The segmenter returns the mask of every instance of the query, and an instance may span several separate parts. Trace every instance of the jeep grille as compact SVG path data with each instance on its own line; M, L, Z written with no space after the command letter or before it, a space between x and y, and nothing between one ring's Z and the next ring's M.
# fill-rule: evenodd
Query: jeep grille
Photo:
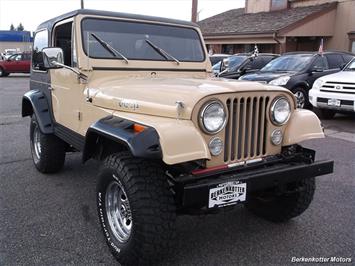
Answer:
M226 102L227 110L229 117L225 130L224 159L225 162L231 162L260 157L266 154L266 132L265 125L267 124L267 120L266 116L268 115L267 108L270 97L260 96L254 97L227 98Z

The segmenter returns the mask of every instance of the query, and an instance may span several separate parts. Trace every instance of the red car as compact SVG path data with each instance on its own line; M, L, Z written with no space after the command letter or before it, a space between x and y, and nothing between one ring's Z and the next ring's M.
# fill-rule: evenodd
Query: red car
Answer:
M10 57L6 60L0 61L0 77L8 76L11 73L30 73L31 58L31 54L29 53L23 53L19 54L15 54Z

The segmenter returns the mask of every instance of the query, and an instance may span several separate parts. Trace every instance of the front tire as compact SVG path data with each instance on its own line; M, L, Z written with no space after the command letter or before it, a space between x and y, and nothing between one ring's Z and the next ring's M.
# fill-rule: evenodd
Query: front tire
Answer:
M296 99L297 108L308 108L310 107L310 103L308 98L308 94L306 90L304 88L300 87L297 87L292 90L292 91Z
M173 196L169 188L166 176L161 168L157 163L143 159L135 158L128 152L120 152L122 153L113 154L106 158L101 172L99 178L99 182L97 188L97 205L99 218L104 235L111 252L120 263L124 265L135 265L154 264L162 258L171 247L175 232L175 227L176 211Z
M7 74L0 66L0 77L9 76L5 74Z
M285 222L289 220L302 214L309 206L313 199L315 188L315 178L309 178L293 184L289 184L287 192L282 193L277 195L270 193L270 191L264 191L252 196L246 205L247 209L256 215L269 221L276 222Z
M31 119L30 130L30 141L31 153L34 164L39 171L43 173L54 173L59 171L63 166L65 161L66 147L66 143L53 134L43 134L41 131L37 120L35 114L33 114Z

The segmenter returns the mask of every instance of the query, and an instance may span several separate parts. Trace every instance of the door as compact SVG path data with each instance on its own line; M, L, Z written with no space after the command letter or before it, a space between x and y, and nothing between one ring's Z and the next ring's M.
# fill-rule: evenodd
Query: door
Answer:
M16 72L22 72L20 71L21 67L21 61L22 55L20 54L15 54L10 57L6 63L6 71L9 72L13 73Z
M84 85L79 82L77 74L69 69L63 68L50 70L52 95L53 113L56 122L61 125L76 132L78 131L81 117L79 110L83 96ZM62 48L64 56L64 64L68 66L73 67L72 57L73 53L73 37L72 31L73 20L68 21L68 20L56 25L54 29L52 38L53 46Z

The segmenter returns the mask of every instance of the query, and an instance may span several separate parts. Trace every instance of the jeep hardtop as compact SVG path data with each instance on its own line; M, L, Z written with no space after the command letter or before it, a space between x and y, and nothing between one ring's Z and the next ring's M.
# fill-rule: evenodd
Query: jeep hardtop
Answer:
M312 201L315 188L315 177L333 172L333 161L315 161L315 152L296 144L305 140L324 137L320 122L313 112L296 109L295 97L285 88L246 81L232 81L213 77L210 63L200 30L196 24L170 19L82 9L55 18L41 24L35 34L33 48L30 84L30 90L22 98L22 116L31 116L30 131L30 145L34 165L41 173L54 173L63 168L66 152L81 151L83 163L92 158L103 162L97 178L98 182L96 195L98 215L105 238L112 253L123 265L153 264L167 254L173 242L176 215L213 212L242 203L253 213L274 222L284 222L303 213Z

